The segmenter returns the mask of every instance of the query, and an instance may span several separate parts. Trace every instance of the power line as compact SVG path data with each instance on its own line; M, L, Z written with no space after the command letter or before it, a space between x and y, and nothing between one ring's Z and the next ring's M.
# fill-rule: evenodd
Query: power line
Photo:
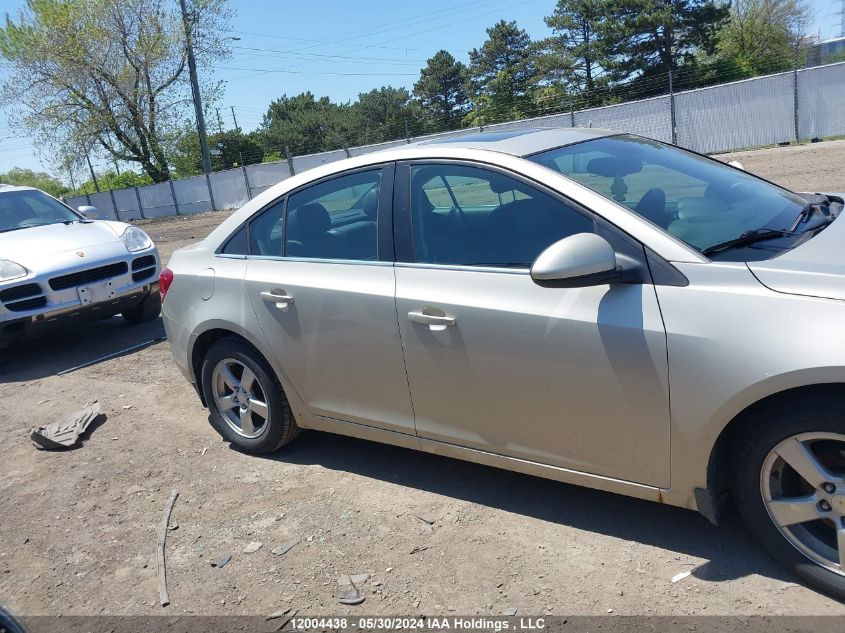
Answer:
M404 38L422 34L461 23L474 20L507 9L539 1L537 0L524 0L461 20L452 21L447 24L438 26L408 34L403 35L379 44L386 44L394 42ZM365 44L340 54L347 55L373 47L373 44ZM262 71L252 74L235 78L228 81L236 81L260 75L270 71ZM307 61L283 67L280 71L301 66L312 62Z

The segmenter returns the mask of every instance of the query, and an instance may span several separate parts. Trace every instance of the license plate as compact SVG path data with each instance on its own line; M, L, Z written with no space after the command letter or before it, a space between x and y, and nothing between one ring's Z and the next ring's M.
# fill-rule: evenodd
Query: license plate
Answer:
M85 306L102 302L107 301L115 296L115 291L111 280L99 283L78 287L78 294L81 304Z

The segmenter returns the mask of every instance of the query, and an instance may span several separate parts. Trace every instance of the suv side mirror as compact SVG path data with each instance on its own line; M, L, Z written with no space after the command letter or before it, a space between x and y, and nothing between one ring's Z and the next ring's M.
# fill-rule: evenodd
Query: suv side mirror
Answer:
M562 239L551 245L540 254L531 267L530 272L532 278L538 285L550 287L565 288L583 287L607 284L622 277L622 269L618 264L614 249L607 240L593 233L580 233Z
M100 212L96 207L83 205L78 207L77 210L80 213L85 217L89 219L100 219Z

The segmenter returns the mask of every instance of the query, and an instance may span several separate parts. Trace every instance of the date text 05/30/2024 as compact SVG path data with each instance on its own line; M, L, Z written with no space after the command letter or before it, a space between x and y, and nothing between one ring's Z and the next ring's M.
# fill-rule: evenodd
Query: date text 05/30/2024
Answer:
M462 617L458 616L444 617L418 617L360 617L356 618L338 617L294 617L291 622L294 629L304 630L321 629L333 629L339 631L354 629L372 631L431 630L490 631L497 633L504 631L537 631L545 629L545 618L529 617Z

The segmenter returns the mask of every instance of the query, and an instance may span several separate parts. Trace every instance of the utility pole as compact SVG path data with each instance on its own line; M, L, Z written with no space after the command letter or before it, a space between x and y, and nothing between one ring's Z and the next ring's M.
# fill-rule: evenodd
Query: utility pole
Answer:
M90 171L90 173L93 181L97 192L101 191L98 180L92 166L89 155L86 151L85 157Z
M236 116L235 113L234 106L230 106L233 118L234 124L236 130L240 135L241 130L237 122Z
M206 128L199 87L196 65L192 43L191 22L189 18L185 0L180 0L181 11L186 40L186 50L192 93L194 104L204 172L208 175L211 171L211 163Z
M219 108L216 108L216 112L218 125L218 130L221 134L224 131L222 117L221 117Z

